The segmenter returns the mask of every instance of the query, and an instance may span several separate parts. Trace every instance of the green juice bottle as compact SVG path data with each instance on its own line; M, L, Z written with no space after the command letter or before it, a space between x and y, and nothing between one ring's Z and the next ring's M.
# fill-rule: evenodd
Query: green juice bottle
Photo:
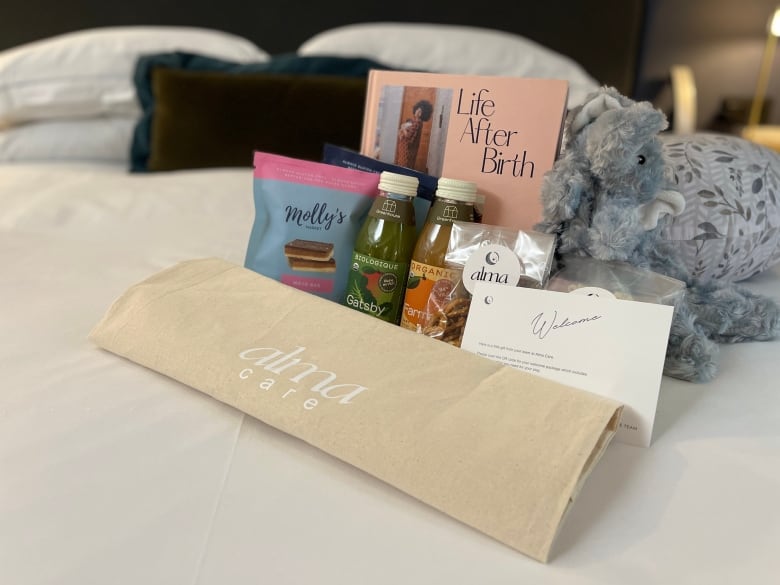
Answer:
M346 290L344 305L394 324L400 323L406 281L412 254L416 241L416 224L413 201L417 193L418 178L386 171L380 174L379 192L356 238Z

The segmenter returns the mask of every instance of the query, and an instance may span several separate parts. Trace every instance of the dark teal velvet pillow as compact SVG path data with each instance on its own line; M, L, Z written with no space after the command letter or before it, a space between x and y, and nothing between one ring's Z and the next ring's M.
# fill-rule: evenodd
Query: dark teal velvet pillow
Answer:
M279 55L266 62L242 64L184 52L173 52L141 56L136 63L134 82L143 114L135 129L131 146L131 173L211 166L251 166L253 149L317 161L326 142L352 148L359 147L366 79L370 69L390 69L384 65L369 59L348 57ZM262 99L265 110L250 105L250 95ZM312 126L312 111L325 117ZM160 69L167 71L157 76L153 74ZM165 114L158 120L158 110ZM341 106L333 111L334 103Z

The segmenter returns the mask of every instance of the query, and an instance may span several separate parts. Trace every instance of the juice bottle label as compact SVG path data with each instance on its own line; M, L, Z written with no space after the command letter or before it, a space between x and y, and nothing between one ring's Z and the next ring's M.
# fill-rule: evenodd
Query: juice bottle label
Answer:
M402 200L388 197L377 197L371 207L368 216L371 217L399 223L406 225L415 225L415 219L414 206L411 199Z
M433 317L429 312L432 307L441 306L461 277L461 271L457 269L451 269L429 265L412 260L402 309L400 326L407 329L417 330L418 325L422 327ZM433 296L434 303L428 303Z
M405 278L408 270L409 264L378 259L355 251L352 256L351 268L347 286L345 302L348 306L391 323L397 324L403 300Z
M428 220L441 225L445 225L450 224L454 221L474 221L474 209L473 204L449 200L436 199L433 203L428 216Z

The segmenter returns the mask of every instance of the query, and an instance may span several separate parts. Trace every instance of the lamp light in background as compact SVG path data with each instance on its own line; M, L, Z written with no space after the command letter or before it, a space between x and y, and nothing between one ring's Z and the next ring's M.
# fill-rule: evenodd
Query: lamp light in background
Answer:
M769 23L767 38L763 54L762 61L755 93L752 103L748 120L748 126L755 126L760 122L763 109L766 92L772 67L777 39L780 35L780 7L777 7Z

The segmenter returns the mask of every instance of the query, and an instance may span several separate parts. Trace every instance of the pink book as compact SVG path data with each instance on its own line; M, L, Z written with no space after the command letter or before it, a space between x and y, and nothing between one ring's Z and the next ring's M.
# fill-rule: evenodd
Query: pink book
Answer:
M568 83L564 80L377 70L371 70L369 74L360 153L379 160L408 167L433 176L469 180L477 183L479 192L485 197L482 222L529 231L542 217L540 193L543 176L552 166L559 152L568 92Z

